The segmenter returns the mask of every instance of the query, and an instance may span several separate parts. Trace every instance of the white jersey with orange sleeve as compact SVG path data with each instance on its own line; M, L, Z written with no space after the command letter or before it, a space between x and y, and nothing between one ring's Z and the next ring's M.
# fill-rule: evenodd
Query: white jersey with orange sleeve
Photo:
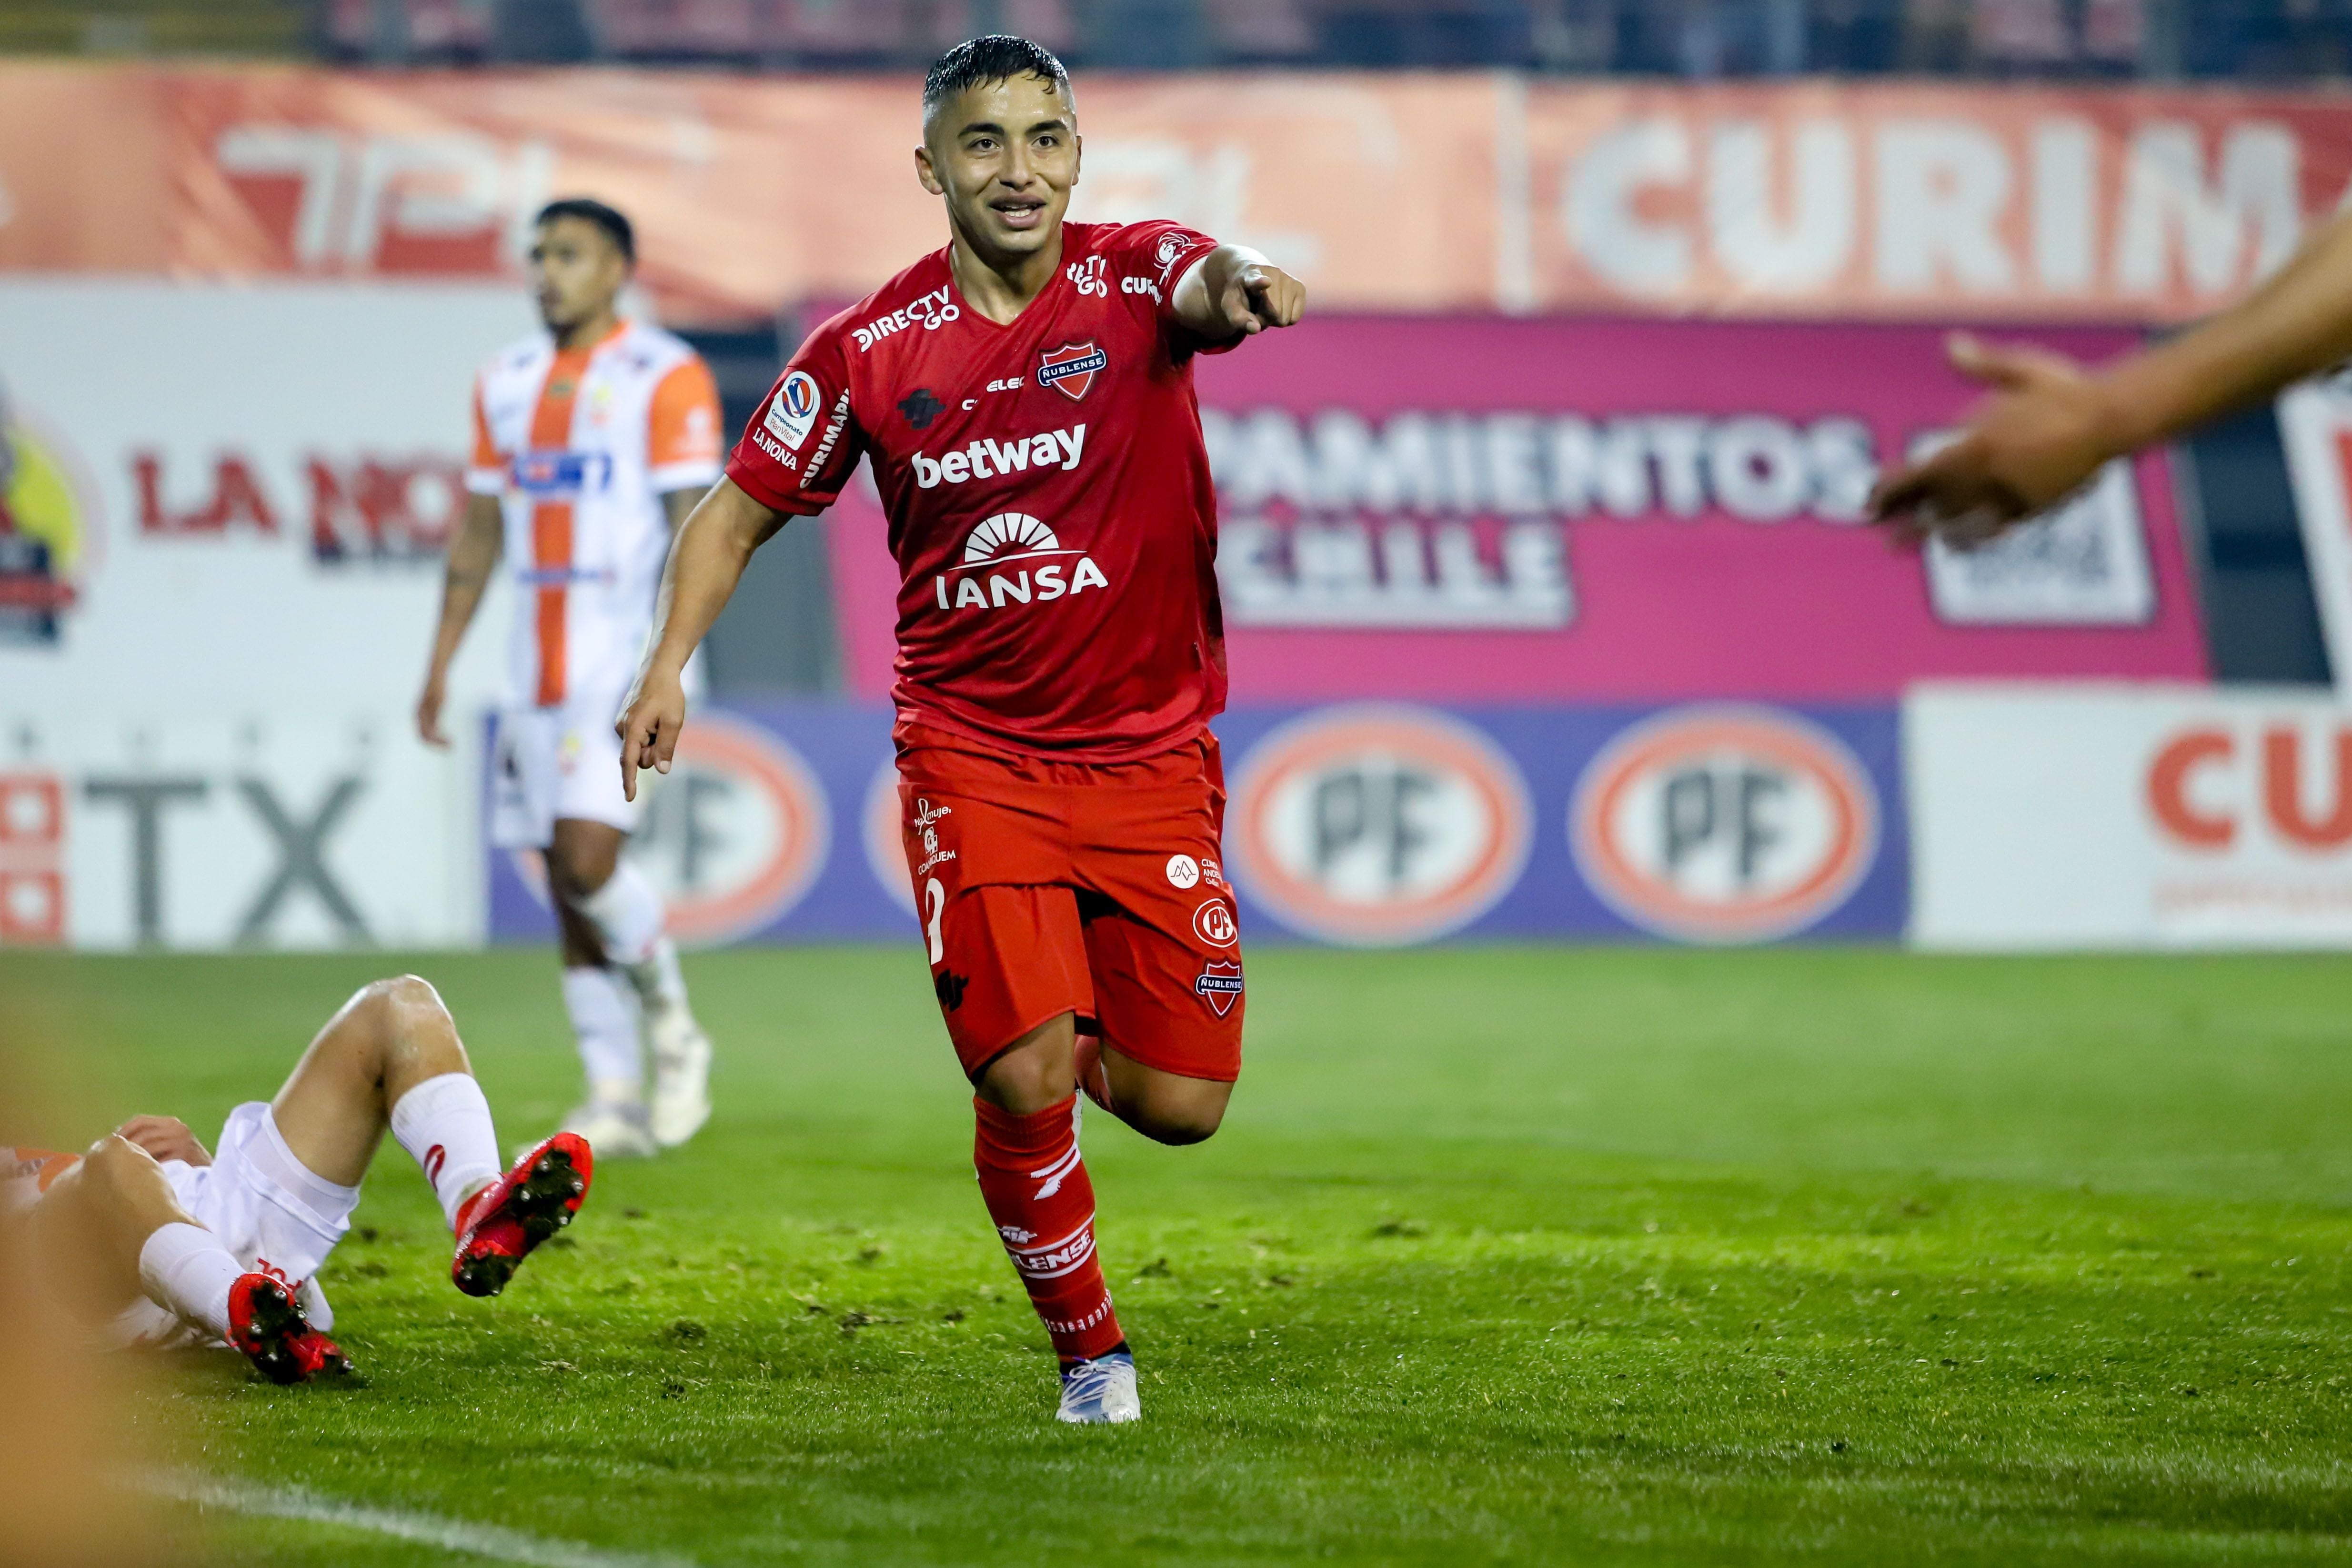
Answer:
M711 486L720 472L721 439L718 397L710 372L690 346L670 333L639 322L625 322L593 346L560 352L545 332L497 354L480 372L475 391L475 443L466 481L472 491L502 499L507 565L523 593L509 658L510 701L516 706L555 707L576 692L625 690L651 629L655 595L670 538L662 494Z
M614 721L648 638L671 533L662 498L667 491L707 489L719 478L722 446L718 395L709 367L683 340L646 323L625 322L593 346L560 351L545 332L497 354L478 373L474 395L474 447L466 479L470 491L500 499L504 525L504 562L520 592L509 647L508 706L502 718L492 837L503 847L543 847L557 817L586 818L629 829L637 813L621 795Z

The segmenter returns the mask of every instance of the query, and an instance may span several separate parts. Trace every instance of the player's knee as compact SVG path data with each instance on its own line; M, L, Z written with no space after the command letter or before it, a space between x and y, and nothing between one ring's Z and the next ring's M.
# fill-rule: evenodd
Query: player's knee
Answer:
M617 868L618 844L560 837L548 850L546 858L551 886L556 896L568 904L578 906L604 886Z
M143 1182L152 1179L157 1163L145 1151L119 1135L109 1135L94 1142L83 1155L81 1180L101 1199L115 1198L137 1189Z
M360 1029L336 1032L336 1037L348 1042L350 1047L366 1053L376 1068L386 1065L401 1052L421 1039L435 1038L451 1033L446 1006L430 983L414 974L403 974L373 981L359 993L351 1006L351 1015Z

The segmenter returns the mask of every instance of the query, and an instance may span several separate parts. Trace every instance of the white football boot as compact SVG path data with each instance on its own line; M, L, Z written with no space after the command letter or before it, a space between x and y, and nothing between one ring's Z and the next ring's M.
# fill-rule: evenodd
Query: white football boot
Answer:
M591 1098L564 1119L562 1129L585 1138L597 1160L651 1157L660 1151L651 1130L646 1107L636 1099L593 1093Z
M649 1120L652 1138L663 1149L685 1144L709 1121L712 1109L708 1085L712 1056L711 1044L683 1001L646 1011L646 1030L654 1060L655 1080Z
M1139 1421L1141 1414L1136 1367L1131 1354L1122 1349L1064 1368L1057 1420L1071 1424L1114 1424Z

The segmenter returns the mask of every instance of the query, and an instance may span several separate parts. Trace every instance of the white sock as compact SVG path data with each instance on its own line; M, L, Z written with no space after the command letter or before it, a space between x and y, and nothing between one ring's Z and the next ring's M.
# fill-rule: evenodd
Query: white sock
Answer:
M460 1203L469 1190L503 1173L490 1111L476 1079L466 1072L448 1072L415 1084L390 1110L390 1129L396 1141L415 1160L430 1182L454 1230Z
M608 967L567 967L562 973L562 991L587 1078L601 1094L621 1090L632 1100L640 1097L644 1075L637 997L617 971Z
M687 1008L688 998L675 942L666 934L656 940L649 955L642 963L622 966L646 1009Z
M247 1270L213 1233L195 1225L173 1221L159 1227L143 1243L138 1261L142 1284L150 1298L183 1318L199 1323L225 1340L229 1332L229 1298L232 1286Z
M608 962L626 969L646 963L664 936L666 912L659 894L643 872L624 858L605 882L581 904L603 939Z

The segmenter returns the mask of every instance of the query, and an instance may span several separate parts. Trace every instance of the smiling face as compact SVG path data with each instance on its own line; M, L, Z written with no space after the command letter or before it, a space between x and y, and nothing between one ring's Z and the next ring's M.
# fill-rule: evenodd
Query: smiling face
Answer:
M610 311L629 274L629 264L611 237L595 223L565 215L539 226L529 254L530 275L536 301L545 325L560 333Z
M1079 174L1080 151L1073 104L1053 81L1027 74L974 86L940 103L927 121L925 142L917 152L918 172L926 189L944 198L952 227L983 260L996 264L1034 255L1053 246Z

